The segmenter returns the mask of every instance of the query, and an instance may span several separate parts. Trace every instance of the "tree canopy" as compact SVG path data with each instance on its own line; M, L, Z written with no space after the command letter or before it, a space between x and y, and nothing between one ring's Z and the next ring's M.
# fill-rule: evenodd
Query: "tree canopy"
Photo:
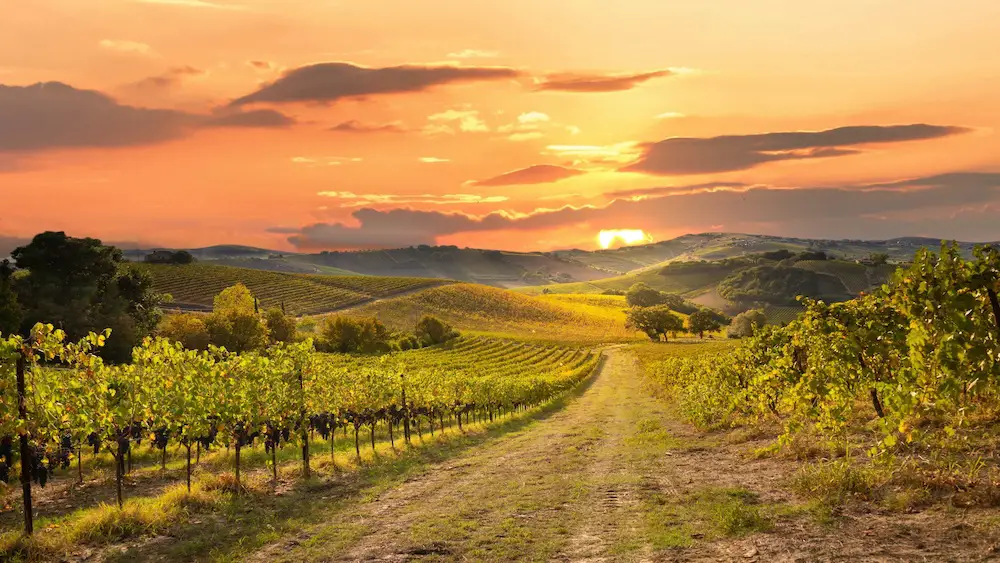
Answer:
M687 328L690 333L697 334L700 338L704 338L704 333L717 331L721 328L721 324L718 314L706 309L702 309L689 315L687 322Z
M684 323L680 316L676 315L667 305L658 305L649 307L635 307L630 310L627 317L626 327L644 332L652 341L667 340L669 334L684 330Z
M13 289L22 312L19 330L25 334L37 322L50 323L64 330L71 339L81 338L92 331L98 332L111 327L112 333L101 353L107 360L119 362L129 361L133 347L154 330L159 320L161 297L153 292L151 278L145 273L129 267L119 248L103 245L99 239L70 237L62 232L47 232L37 235L28 245L14 249L12 256L18 268L26 273L10 277L9 287Z

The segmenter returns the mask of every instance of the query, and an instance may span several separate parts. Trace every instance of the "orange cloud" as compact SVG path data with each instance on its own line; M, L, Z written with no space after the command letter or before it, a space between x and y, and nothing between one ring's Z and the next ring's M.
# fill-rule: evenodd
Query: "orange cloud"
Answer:
M649 72L633 74L579 74L569 73L551 74L538 82L536 89L540 91L552 91L586 93L603 93L630 90L652 79L670 76L675 73L668 70L658 70Z
M232 102L233 106L253 103L326 102L379 95L424 91L436 86L457 83L498 80L518 77L521 73L513 68L495 67L425 66L409 65L380 68L370 68L342 62L329 62L310 65L290 70L277 80Z
M529 167L512 171L487 179L470 182L470 185L485 187L533 184L550 183L584 174L584 171L555 165L535 165Z

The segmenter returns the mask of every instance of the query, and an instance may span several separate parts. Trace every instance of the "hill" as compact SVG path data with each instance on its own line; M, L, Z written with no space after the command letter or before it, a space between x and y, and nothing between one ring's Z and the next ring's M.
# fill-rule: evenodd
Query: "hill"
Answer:
M641 282L661 291L678 294L698 304L722 311L731 315L750 308L763 307L770 321L779 324L791 320L800 309L795 298L802 295L831 302L843 301L877 288L888 280L898 266L890 264L872 265L844 260L799 259L816 254L810 251L800 251L807 253L783 260L766 259L767 254L744 255L713 260L689 261L671 261L628 274L585 283L555 284L516 290L529 295L594 294L626 291L633 285Z
M459 330L502 335L512 335L530 339L567 342L597 342L639 340L641 336L624 328L626 307L623 296L553 296L533 297L489 286L461 283L432 288L393 298L381 300L350 309L347 314L354 316L376 316L389 327L409 331L421 317L428 314L441 318Z
M284 307L288 313L302 315L323 313L418 289L451 282L447 280L424 278L392 278L369 276L330 276L286 273L219 265L212 263L201 262L185 265L139 264L140 268L150 273L153 279L155 292L170 294L174 298L171 306L185 310L211 310L214 297L225 288L240 282L247 286L260 301L263 308Z
M886 254L893 263L909 261L919 247L937 248L941 243L938 239L911 237L878 241L813 239L729 233L703 233L686 235L656 243L594 251L574 249L545 252L517 252L425 245L395 249L343 252L295 253L232 245L223 245L189 250L196 259L202 262L278 272L338 275L365 275L451 279L508 288L520 288L562 283L580 283L577 289L586 288L588 283L631 275L643 276L648 270L658 269L671 262L716 261L743 257L770 251L787 250L791 252L820 251L847 262L853 262L873 254ZM694 276L688 280L677 278L678 288L694 289L706 286ZM130 259L141 261L150 250L129 250L125 253ZM611 280L601 286L620 288L633 278ZM974 244L964 242L959 244L965 254L969 254Z

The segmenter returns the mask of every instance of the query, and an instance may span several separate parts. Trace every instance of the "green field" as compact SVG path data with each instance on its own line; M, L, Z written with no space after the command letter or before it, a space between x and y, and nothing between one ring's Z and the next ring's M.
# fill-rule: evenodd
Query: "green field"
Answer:
M211 308L215 296L227 287L239 283L246 285L260 301L263 307L284 307L288 313L299 315L318 314L408 291L449 283L445 280L426 278L401 278L366 276L331 276L277 272L202 263L185 265L164 265L142 264L136 266L152 274L155 291L172 295L174 304L183 308Z

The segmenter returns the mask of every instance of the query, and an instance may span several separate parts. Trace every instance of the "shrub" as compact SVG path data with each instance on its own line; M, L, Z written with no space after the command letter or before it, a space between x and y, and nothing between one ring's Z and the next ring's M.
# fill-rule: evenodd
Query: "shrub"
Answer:
M427 315L417 322L414 332L415 337L422 345L426 346L439 344L458 336L457 332L453 330L451 326L433 316Z
M265 312L264 317L265 323L267 327L269 338L271 343L286 342L294 342L297 336L296 321L294 317L285 314L281 309L275 308L271 308Z
M320 346L325 351L346 353L350 352L373 353L384 352L389 350L390 331L375 317L359 319L341 316L332 316L325 319L320 331Z
M207 349L210 342L210 336L203 316L191 313L167 315L161 322L157 329L157 335L179 342L186 348L190 350L200 350Z
M766 324L766 317L763 309L752 309L736 315L732 321L727 332L727 336L731 338L740 338L752 336L755 331Z

